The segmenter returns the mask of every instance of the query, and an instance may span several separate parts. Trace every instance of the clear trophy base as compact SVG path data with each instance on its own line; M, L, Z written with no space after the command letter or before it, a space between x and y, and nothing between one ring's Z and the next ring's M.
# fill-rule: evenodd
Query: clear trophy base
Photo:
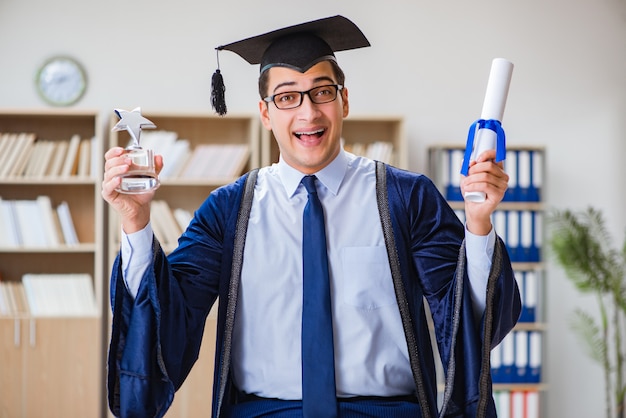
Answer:
M128 148L126 151L127 155L131 160L130 170L122 177L120 185L116 190L120 193L129 194L138 194L150 192L158 188L160 184L155 168L153 150L138 148Z

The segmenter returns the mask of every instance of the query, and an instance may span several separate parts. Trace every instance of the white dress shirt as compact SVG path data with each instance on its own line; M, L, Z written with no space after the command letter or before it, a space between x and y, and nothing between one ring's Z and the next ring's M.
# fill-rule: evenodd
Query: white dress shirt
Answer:
M396 301L375 195L375 162L343 151L332 163L316 174L318 194L325 211L332 303L337 395L342 396L368 395L383 396L406 395L414 392L414 382L409 364L406 342ZM282 161L259 171L249 222L233 339L233 367L235 383L242 391L264 397L287 399L301 399L301 356L302 266L301 242L302 234L302 213L308 196L300 181L304 175ZM486 282L491 265L495 236L493 229L488 236L476 236L466 230L468 269L475 311L480 316L485 306ZM142 231L124 236L122 243L123 272L131 294L136 294L140 280L152 257L151 250L152 231L150 225Z

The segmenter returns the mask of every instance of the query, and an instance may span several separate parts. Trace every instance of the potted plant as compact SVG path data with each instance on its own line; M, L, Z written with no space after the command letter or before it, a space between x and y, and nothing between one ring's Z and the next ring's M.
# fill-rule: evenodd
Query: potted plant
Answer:
M583 211L576 212L569 210L553 210L548 217L551 233L549 241L552 254L567 276L581 292L594 295L598 303L599 322L592 315L579 308L575 310L572 322L573 329L579 336L590 356L602 365L604 374L606 411L607 418L616 417L625 418L624 401L626 386L624 382L626 346L626 240L620 250L611 247L611 238L601 211L590 207Z

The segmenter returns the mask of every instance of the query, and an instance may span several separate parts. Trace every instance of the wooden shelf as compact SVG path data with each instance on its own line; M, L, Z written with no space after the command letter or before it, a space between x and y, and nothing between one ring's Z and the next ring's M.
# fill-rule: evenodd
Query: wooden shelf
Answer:
M73 317L58 316L39 317L23 314L0 317L0 329L5 340L0 347L0 392L12 395L0 397L0 411L10 411L8 416L44 416L52 412L65 416L101 416L104 391L104 369L103 320L106 301L103 281L105 256L104 235L104 207L100 194L102 158L91 158L91 176L41 176L37 177L17 176L0 178L0 197L4 200L34 200L39 196L48 196L54 209L62 202L68 203L80 244L43 247L15 246L0 248L0 275L4 281L19 282L24 274L62 274L85 273L92 276L98 314ZM103 139L97 111L60 109L40 110L0 109L0 133L35 133L36 140L65 141L76 135L91 140L91 154L103 155Z
M533 212L532 225L533 231L525 235L534 238L540 231L535 225L542 226L539 220L546 208L541 199L541 193L545 164L537 168L538 172L532 172L532 164L543 161L545 149L541 147L516 147L507 148L516 161L508 165L505 159L505 170L510 170L509 174L517 187L516 174L524 172L524 191L529 193L514 193L506 196L509 200L505 200L498 205L497 211L508 212ZM527 336L540 334L541 342L541 383L493 383L493 392L542 392L541 397L548 391L548 387L543 381L546 369L545 348L545 334L548 330L548 324L542 321L543 305L547 299L545 295L545 264L542 260L541 248L539 250L539 260L535 262L536 254L531 257L527 255L518 258L534 261L519 261L513 259L512 268L526 278L530 271L536 273L538 289L535 322L518 322L507 338L512 337L514 333L527 333ZM429 149L429 176L444 195L451 199L460 199L460 191L458 186L460 179L460 167L465 149L465 144L435 145ZM449 200L450 207L460 213L459 217L463 220L465 205L463 200ZM521 222L517 222L511 241L520 245L522 239ZM496 233L503 235L506 244L506 236L511 224L505 224L503 232L498 230L503 225L496 223ZM518 170L517 159L521 161L528 161L530 165ZM532 196L531 201L521 201L519 196ZM532 244L539 246L542 241L541 237ZM531 163L531 154L540 157ZM520 153L524 152L526 159L521 160ZM527 192L534 187L534 194ZM507 214L507 223L511 215ZM517 338L513 344L517 347ZM523 297L524 289L520 288ZM532 184L536 179L538 184ZM513 256L516 251L510 251ZM540 405L540 410L545 409ZM454 166L458 163L458 169Z

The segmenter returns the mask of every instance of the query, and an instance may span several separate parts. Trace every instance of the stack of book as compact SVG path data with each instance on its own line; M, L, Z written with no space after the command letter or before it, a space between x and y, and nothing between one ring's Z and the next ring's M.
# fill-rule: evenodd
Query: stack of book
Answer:
M0 243L0 247L55 247L61 245L75 245L79 243L76 231L68 203L63 201L54 209L49 196L42 195L35 200L4 200L0 197Z
M77 134L66 140L49 140L37 138L34 133L0 133L0 178L16 178L67 177L72 176L93 177L95 167L94 158L102 158L97 149L93 145L95 138L82 138Z
M543 236L543 212L539 210L499 210L493 211L492 220L496 232L503 240L507 248L512 262L539 262L541 259Z
M0 281L0 316L12 316L12 317L29 315L34 317L77 316L98 316L98 311L94 291L92 278L89 274L73 273L66 274L25 274L20 281Z
M499 418L539 418L540 414L539 401L539 391L531 391L515 390L513 391L494 391L493 395Z
M520 383L525 384L541 382L542 350L541 342L542 335L540 331L514 330L505 336L502 342L491 351L491 371L493 383Z
M22 277L22 281L31 316L94 316L98 315L93 285L92 277L88 274L73 273L75 274L27 274Z
M508 150L504 162L504 168L509 176L508 188L502 201L513 202L538 202L542 200L544 157L542 150L526 149ZM438 186L444 193L446 199L452 201L464 201L460 189L461 176L460 171L464 158L465 148L454 148L440 149L433 152L433 159L431 163L431 175L436 181Z

